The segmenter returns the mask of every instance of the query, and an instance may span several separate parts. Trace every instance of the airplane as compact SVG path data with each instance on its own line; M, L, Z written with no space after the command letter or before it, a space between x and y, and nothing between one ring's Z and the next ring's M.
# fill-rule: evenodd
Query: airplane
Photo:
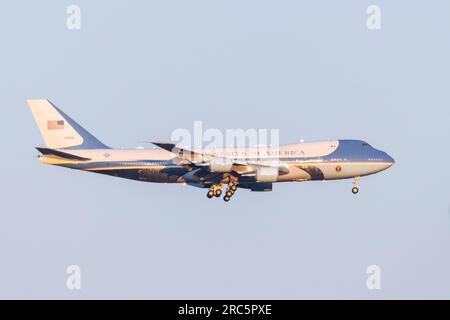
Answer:
M187 148L168 142L151 142L159 148L151 149L113 149L104 144L47 99L32 99L27 101L46 146L35 148L40 152L39 159L41 163L140 181L163 183L180 183L207 189L207 198L221 197L224 185L226 189L223 200L229 202L238 188L254 191L271 191L274 182L353 179L352 194L358 194L358 182L361 177L380 172L394 165L394 159L385 152L376 149L363 140L331 140L282 145L276 148L269 147L262 149L258 147L234 149L231 153L226 149L209 148L201 150Z

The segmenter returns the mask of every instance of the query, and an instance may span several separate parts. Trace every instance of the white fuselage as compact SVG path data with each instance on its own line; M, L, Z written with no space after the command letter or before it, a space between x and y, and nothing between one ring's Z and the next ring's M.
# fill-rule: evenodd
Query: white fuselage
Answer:
M281 167L285 169L285 173L278 176L274 182L290 181L323 180L342 179L368 175L384 170L393 164L394 160L384 152L374 149L364 142L357 140L334 140L330 141L307 142L298 144L283 145L277 148L269 147L243 148L232 149L210 148L196 151L216 157L220 157L257 165ZM70 161L58 159L53 157L41 156L41 161L45 163L65 166L70 168L102 173L151 182L189 182L189 173L182 170L173 170L179 162L175 154L161 149L90 149L86 150L70 150L70 154L89 159L88 161ZM164 169L171 168L173 174L164 174ZM125 169L129 176L120 175ZM68 151L64 149L60 151Z

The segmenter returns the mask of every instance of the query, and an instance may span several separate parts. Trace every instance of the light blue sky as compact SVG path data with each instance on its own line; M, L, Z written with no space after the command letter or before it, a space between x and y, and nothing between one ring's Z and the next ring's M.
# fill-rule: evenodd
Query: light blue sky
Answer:
M449 157L450 81L449 1L339 1L75 1L10 1L0 4L0 83L2 90L2 165L0 213L0 298L450 298L450 274ZM281 143L323 139L346 138L363 139L396 158L396 166L382 173L362 179L357 197L350 192L352 181L275 184L273 193L252 193L241 189L231 201L207 200L203 190L175 185L146 184L38 164L34 147L44 145L25 102L29 98L48 98L106 143L115 147L137 146L141 140L168 140L173 129L193 126L193 120L202 120L207 128L280 128ZM366 7L372 3L382 7L382 30L370 32L366 27ZM382 291L371 291L366 288L366 266L376 264L382 268ZM82 268L82 291L66 290L66 266L76 264ZM81 31L69 31L66 27L66 6L78 3L82 16Z

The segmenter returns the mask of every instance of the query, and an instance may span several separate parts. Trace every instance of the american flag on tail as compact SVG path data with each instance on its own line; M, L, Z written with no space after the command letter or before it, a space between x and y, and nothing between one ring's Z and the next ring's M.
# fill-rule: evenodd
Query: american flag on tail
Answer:
M47 126L48 130L60 130L64 129L64 120L50 120L48 121L47 122Z

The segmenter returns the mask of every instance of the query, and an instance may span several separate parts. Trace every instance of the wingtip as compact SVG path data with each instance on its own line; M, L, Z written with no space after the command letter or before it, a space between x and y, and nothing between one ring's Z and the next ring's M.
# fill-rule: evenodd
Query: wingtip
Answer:
M156 142L152 141L151 143L163 149L168 151L172 151L175 146L175 144L168 142Z

